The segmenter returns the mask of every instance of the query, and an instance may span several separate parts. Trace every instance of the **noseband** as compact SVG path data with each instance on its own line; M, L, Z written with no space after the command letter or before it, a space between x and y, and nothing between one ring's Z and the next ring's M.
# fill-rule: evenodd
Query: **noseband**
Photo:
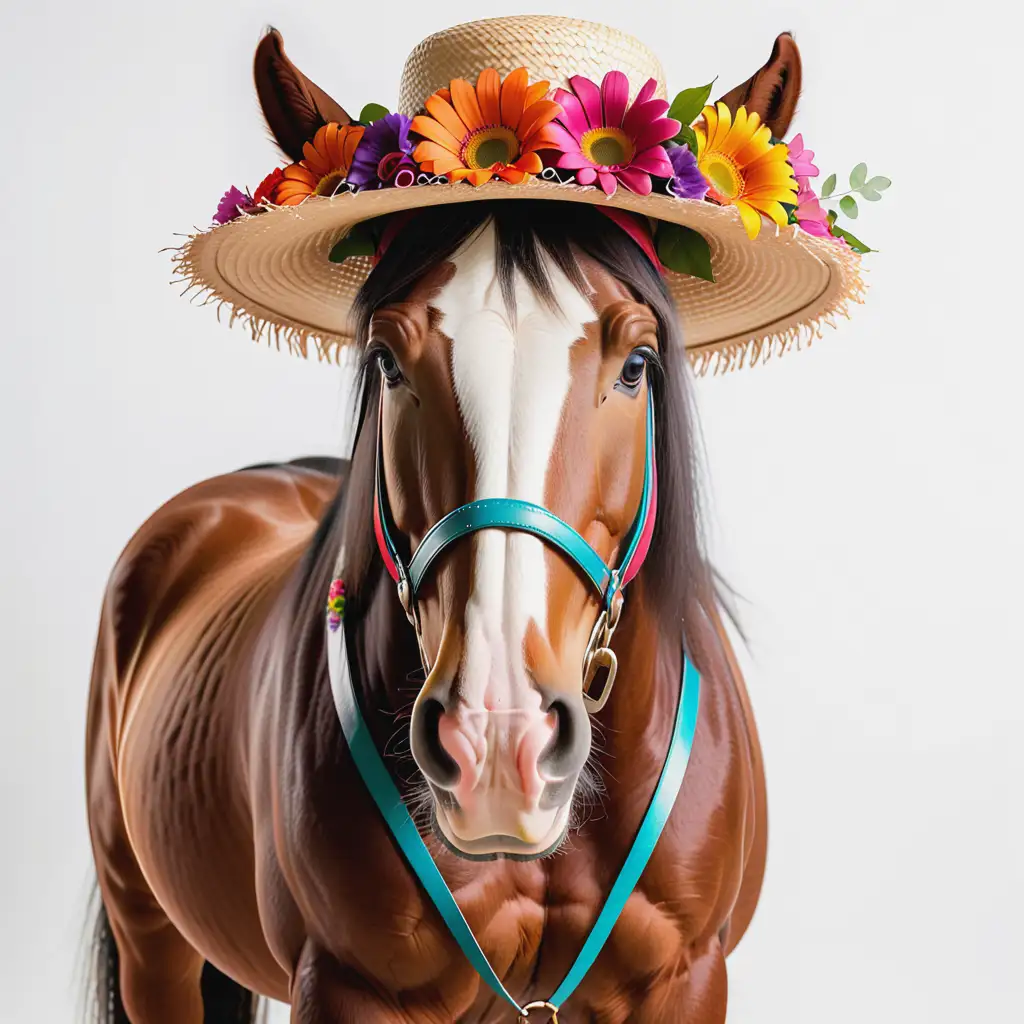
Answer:
M333 627L327 633L328 667L336 709L355 765L406 859L464 954L488 986L515 1010L520 1024L530 1021L533 1011L546 1011L556 1024L559 1008L578 987L602 949L651 856L675 802L689 760L699 708L700 677L685 652L679 698L671 740L662 771L636 837L574 964L550 999L520 1004L507 990L485 956L412 819L363 718L352 681L344 628ZM399 599L417 635L421 655L427 668L417 604L419 589L438 557L455 541L483 529L517 530L540 538L571 561L599 592L601 607L583 662L584 700L591 714L601 710L609 698L618 663L609 643L620 619L625 586L634 578L649 550L657 506L653 394L648 384L644 486L638 511L621 547L624 552L612 570L579 532L542 506L515 498L484 498L461 506L443 517L426 533L406 566L393 540L395 529L384 483L382 426L383 390L378 418L374 519L375 536L385 565L397 586ZM603 670L606 676L599 692L591 693L598 673Z
M382 392L378 419L374 515L375 536L385 567L397 585L399 600L417 634L425 668L429 668L422 642L417 597L422 584L436 560L449 546L467 535L486 529L521 531L542 539L574 564L598 591L602 609L593 628L583 661L583 700L590 714L601 710L610 696L617 672L617 657L609 645L620 618L626 585L636 576L649 550L657 510L657 486L654 403L652 389L648 384L644 483L639 507L621 548L623 553L613 570L578 531L542 506L521 499L502 497L483 498L457 507L428 530L406 566L393 539L395 529L388 502L383 465ZM605 675L599 690L592 692L598 675L603 670Z

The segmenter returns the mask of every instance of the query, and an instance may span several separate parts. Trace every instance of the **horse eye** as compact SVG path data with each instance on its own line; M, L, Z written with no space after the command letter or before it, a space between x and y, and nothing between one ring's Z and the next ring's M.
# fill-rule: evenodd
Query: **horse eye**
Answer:
M380 353L378 357L378 362L381 372L389 386L397 385L402 379L402 372L395 358L390 352L385 350Z
M646 365L646 359L642 353L634 351L628 356L623 365L620 375L620 382L630 388L638 387L642 379Z

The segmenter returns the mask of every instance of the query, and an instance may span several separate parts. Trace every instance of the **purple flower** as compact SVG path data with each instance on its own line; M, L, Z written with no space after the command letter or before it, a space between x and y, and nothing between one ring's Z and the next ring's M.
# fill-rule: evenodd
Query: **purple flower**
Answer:
M218 224L224 224L240 216L243 211L252 207L252 199L236 187L232 186L224 195L219 202L216 212L213 217L213 221Z
M353 159L347 178L350 183L362 188L407 187L415 183L418 168L411 155L415 143L409 140L410 118L399 113L389 113L366 128Z
M669 193L679 198L690 199L703 199L708 189L708 183L699 169L696 158L686 144L670 149L668 155L675 174L666 185Z

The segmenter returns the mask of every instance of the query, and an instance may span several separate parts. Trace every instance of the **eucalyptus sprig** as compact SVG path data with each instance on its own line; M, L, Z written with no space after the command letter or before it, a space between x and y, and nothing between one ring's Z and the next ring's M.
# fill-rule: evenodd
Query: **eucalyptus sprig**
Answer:
M834 194L838 178L833 172L822 184L821 199L838 200L841 212L852 220L859 216L859 208L854 195L860 195L862 199L873 202L881 200L881 193L890 187L891 181L887 177L877 176L867 179L867 163L861 162L854 167L849 176L850 189L837 195Z

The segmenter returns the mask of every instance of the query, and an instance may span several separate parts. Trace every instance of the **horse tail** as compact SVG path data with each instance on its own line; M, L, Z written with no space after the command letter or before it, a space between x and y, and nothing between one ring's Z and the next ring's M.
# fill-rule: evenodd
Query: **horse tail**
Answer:
M119 978L119 955L107 912L100 896L98 886L94 886L90 911L92 919L91 934L87 937L89 966L86 995L87 1005L84 1019L89 1024L131 1024L121 998Z
M132 1024L125 1010L121 996L119 973L119 953L106 909L96 887L93 894L92 927L89 939L89 974L85 1020L89 1024ZM256 995L216 968L207 961L203 966L201 984L204 1012L204 1024L256 1024L262 1018L260 1001Z

